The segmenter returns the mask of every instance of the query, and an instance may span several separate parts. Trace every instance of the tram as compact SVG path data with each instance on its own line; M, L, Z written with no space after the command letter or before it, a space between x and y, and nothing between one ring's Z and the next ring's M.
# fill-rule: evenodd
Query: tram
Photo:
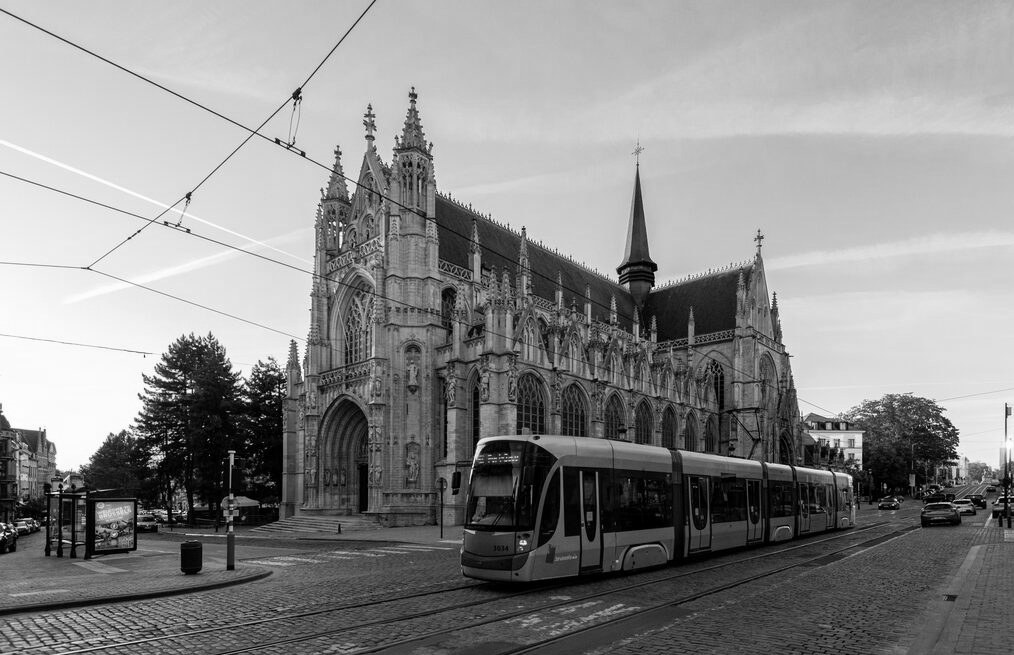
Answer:
M846 474L595 438L548 435L490 436L479 441L467 485L461 563L463 575L480 580L525 582L655 567L701 554L780 541L854 525L855 517L851 476Z

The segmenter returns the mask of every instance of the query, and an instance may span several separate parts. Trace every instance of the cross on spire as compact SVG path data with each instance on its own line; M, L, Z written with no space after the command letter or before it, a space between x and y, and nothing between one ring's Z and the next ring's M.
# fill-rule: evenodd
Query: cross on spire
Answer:
M644 148L639 145L639 138L636 143L635 147L631 154L635 155L635 161L637 166L639 167L639 157L640 153L644 151Z
M758 254L760 251L762 246L762 242L765 237L759 228L756 235L754 239L757 244Z

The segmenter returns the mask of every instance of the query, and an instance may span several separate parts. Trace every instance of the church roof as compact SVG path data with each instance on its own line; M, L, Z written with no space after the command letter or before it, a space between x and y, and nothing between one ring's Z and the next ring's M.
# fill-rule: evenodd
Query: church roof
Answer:
M593 320L608 322L611 300L615 295L619 325L626 330L631 330L635 303L626 288L615 282L558 253L548 250L536 243L528 241L528 252L533 281L533 292L536 296L555 302L556 282L559 273L563 288L564 306L569 308L572 300L576 302L579 311L583 312L586 285L590 288ZM512 283L516 284L522 236L512 230L472 211L439 194L436 199L436 214L439 236L439 258L470 271L470 237L474 220L477 226L484 268L495 268L498 272L506 269L510 275Z
M751 269L747 267L722 270L652 290L645 305L644 313L646 317L656 316L659 342L688 337L689 314L692 306L695 322L695 334L699 335L736 329L737 288L740 271L744 276L744 282L748 285Z

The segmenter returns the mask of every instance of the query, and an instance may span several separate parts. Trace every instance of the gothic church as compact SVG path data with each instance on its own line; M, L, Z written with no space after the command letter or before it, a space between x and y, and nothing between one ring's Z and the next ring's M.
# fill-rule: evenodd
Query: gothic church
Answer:
M605 277L497 222L437 191L433 145L425 139L413 88L404 125L388 164L377 153L372 106L365 112L365 146L354 192L350 194L339 151L317 209L309 336L302 362L294 341L288 357L284 429L283 516L365 514L385 526L435 524L442 505L444 524L462 523L463 496L439 489L457 470L466 473L477 442L483 436L531 431L612 439L782 463L802 463L801 425L788 354L783 346L776 297L770 303L758 232L752 260L656 287L637 167L629 218L626 248L615 280Z

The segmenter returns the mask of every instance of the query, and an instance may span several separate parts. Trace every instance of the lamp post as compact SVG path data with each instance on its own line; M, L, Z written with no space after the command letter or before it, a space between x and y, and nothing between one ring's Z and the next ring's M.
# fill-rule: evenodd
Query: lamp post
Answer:
M439 515L440 539L443 539L444 533L443 534L444 523L443 519L444 493L447 487L447 480L441 476L437 482L437 486L439 493Z

